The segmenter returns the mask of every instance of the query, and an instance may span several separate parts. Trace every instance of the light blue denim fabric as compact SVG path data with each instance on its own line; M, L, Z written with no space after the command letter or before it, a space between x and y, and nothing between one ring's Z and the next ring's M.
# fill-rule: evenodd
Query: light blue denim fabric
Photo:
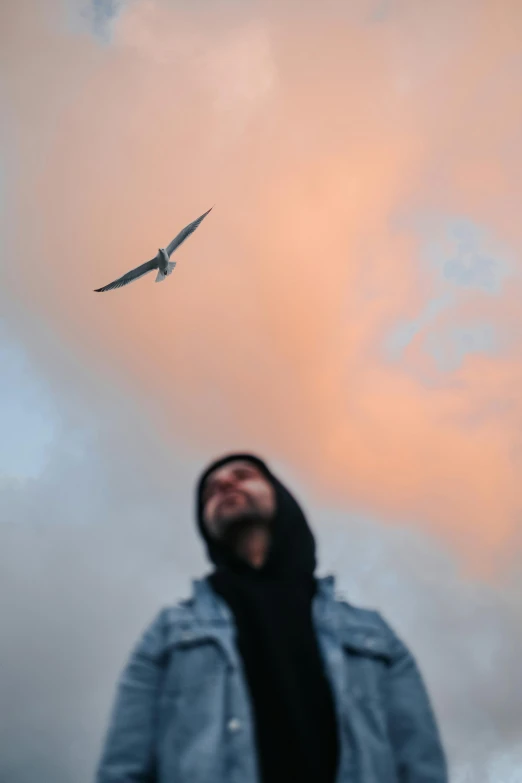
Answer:
M95 783L260 783L251 706L242 665L235 642L233 616L205 579L194 583L193 597L175 607L162 609L136 646L121 676ZM321 578L313 606L314 622L337 710L340 756L337 783L448 783L446 762L431 704L413 656L377 612L358 608L335 598L333 577Z

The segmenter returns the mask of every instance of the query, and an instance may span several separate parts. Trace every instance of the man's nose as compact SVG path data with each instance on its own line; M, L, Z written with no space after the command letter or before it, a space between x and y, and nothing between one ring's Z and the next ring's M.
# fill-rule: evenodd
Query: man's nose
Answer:
M234 476L229 477L225 477L220 480L219 485L219 489L222 491L237 487L236 486L237 482Z

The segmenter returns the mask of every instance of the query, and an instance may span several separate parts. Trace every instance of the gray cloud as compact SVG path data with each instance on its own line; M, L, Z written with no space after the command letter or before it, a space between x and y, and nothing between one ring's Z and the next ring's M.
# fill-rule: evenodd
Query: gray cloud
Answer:
M427 349L433 356L439 369L444 372L451 372L460 367L466 355L480 353L493 353L497 347L497 342L495 330L491 324L486 324L475 323L436 331L426 335L425 344Z
M406 348L416 336L423 332L427 328L431 327L436 320L438 315L453 304L453 297L447 293L445 295L429 301L416 320L400 323L389 336L387 342L387 352L390 357L395 360L399 359Z
M108 40L109 36L111 22L116 18L123 5L123 0L90 0L90 4L84 10L84 14L89 21L93 33L99 38L103 40Z
M445 277L463 286L475 286L489 290L493 290L495 283L495 278L496 264L494 259L477 254L462 253L462 255L451 259L447 261L444 267L444 271Z
M460 218L454 218L445 220L446 247L439 249L441 266L444 278L458 286L478 288L490 294L499 293L505 278L509 270L503 255L503 250L485 228L468 219ZM437 257L436 249L433 256Z
M444 265L444 274L446 278L462 286L475 286L492 292L497 284L498 270L498 265L495 259L481 252L480 246L484 241L484 231L470 221L460 219L451 222L448 233L456 246L456 252L454 256L446 261Z

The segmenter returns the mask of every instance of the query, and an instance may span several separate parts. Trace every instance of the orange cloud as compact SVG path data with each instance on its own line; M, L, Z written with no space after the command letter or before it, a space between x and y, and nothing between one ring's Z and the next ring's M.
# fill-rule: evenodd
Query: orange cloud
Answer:
M396 322L414 317L430 298L435 282L422 257L427 240L411 229L416 215L463 214L491 229L516 256L522 247L519 207L522 158L517 141L522 115L522 100L513 68L519 68L522 15L515 3L494 1L458 6L446 1L430 8L405 1L383 22L369 23L370 6L362 2L350 16L342 4L257 4L255 10L222 3L185 12L158 1L129 3L116 23L113 45L103 49L88 37L56 32L27 0L12 10L14 35L8 51L14 134L18 140L16 220L12 221L11 242L31 246L38 260L7 279L13 296L37 310L94 370L119 379L127 394L142 395L171 435L216 451L242 445L291 461L319 492L411 524L427 525L459 550L468 564L485 569L498 563L514 538L522 504L519 443L522 422L520 280L512 276L498 297L467 293L457 311L440 318L485 317L510 336L498 357L468 357L460 369L444 377L417 340L406 350L406 364L388 362L382 345ZM118 292L95 296L92 290L154 254L176 231L215 202L215 210L179 252L177 271L162 287L148 278ZM31 46L37 65L28 70L21 43Z

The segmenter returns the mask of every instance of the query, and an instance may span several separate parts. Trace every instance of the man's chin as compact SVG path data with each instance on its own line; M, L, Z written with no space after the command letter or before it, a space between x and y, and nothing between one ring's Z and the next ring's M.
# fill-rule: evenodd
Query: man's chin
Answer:
M266 529L269 527L269 519L256 515L250 514L244 514L232 516L227 519L223 519L221 523L222 533L220 537L222 542L227 546L234 547L237 543L248 531L261 528Z

